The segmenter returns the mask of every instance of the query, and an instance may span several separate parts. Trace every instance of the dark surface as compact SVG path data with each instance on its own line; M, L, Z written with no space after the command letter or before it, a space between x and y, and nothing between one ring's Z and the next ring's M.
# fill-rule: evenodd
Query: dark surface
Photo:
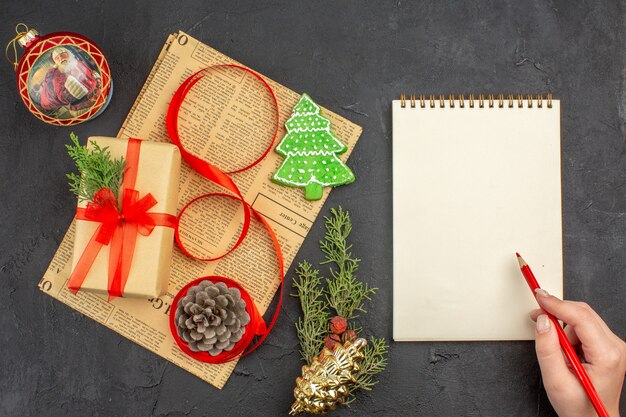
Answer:
M224 389L220 391L38 291L37 286L73 215L75 200L67 190L64 174L72 169L63 147L72 129L81 137L116 134L168 34L180 29L291 88L312 94L319 102L364 127L363 135L349 162L359 180L353 185L334 190L323 212L340 204L352 213L354 253L363 259L361 277L381 289L369 309L366 326L371 333L390 338L392 329L391 140L390 101L403 92L553 92L562 102L563 212L566 298L587 300L622 338L626 332L626 282L625 113L624 3L615 1L540 1L420 2L420 6L407 2L273 2L143 1L81 2L2 2L3 42L9 41L15 23L24 21L44 34L67 29L93 38L108 55L116 88L110 107L97 120L69 129L44 124L29 114L19 98L10 64L0 65L0 115L3 137L0 147L1 184L0 309L0 416L285 416L301 366L293 323L300 312L295 299L288 298L277 327L260 351L241 361ZM553 414L542 387L532 342L510 343L426 343L392 344L389 367L377 388L335 415L384 416L548 416ZM318 220L296 259L318 260L323 224Z

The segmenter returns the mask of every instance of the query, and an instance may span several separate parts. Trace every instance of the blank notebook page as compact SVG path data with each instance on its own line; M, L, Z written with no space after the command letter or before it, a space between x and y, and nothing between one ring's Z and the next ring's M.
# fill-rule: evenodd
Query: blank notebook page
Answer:
M484 100L484 109L476 101L473 109L466 98L463 109L457 100L453 109L447 99L442 109L440 101L411 104L407 99L404 109L400 100L393 101L393 185L394 301L393 334L396 341L534 340L534 326L527 313L538 306L519 269L515 252L519 252L529 264L541 286L554 295L562 297L563 286L560 141L560 102L553 99L551 109L546 101L533 100L531 109L525 99L520 109L518 100L506 101L501 109L495 99L493 109Z

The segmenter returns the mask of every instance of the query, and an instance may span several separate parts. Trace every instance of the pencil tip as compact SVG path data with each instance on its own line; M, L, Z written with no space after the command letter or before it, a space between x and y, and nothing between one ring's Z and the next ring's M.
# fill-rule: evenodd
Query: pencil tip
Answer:
M522 267L527 266L527 264L524 260L519 253L516 252L517 259L519 264L520 268L524 268Z
M521 258L521 255L520 254L516 252L516 256L519 258Z

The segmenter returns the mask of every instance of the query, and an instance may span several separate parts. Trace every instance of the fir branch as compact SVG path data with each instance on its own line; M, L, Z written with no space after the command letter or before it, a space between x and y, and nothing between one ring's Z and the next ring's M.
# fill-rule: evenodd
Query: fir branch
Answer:
M296 324L296 328L301 347L300 353L303 360L310 364L313 357L319 354L324 346L324 337L328 332L328 327L329 313L327 310L324 298L324 289L320 286L322 279L319 275L319 271L313 268L308 262L304 261L296 268L295 272L298 278L293 279L293 286L298 293L292 295L299 297L303 315Z
M69 181L70 190L78 197L79 201L92 201L96 192L103 188L109 188L114 194L117 197L122 182L125 166L125 161L123 157L113 160L107 147L102 148L93 141L91 143L93 147L91 150L86 147L79 144L78 138L72 131L70 138L73 144L66 144L68 154L74 161L80 175L72 173L66 175Z
M324 338L329 332L329 312L328 307L332 307L338 315L349 321L349 327L358 334L361 330L354 326L353 320L357 317L357 312L365 312L364 305L365 300L370 300L377 289L358 281L355 275L361 260L352 257L351 250L352 246L347 243L352 227L349 213L340 208L331 210L331 216L326 217L326 235L320 246L327 259L322 264L331 263L335 266L330 268L332 279L325 279L327 288L322 287L319 271L315 269L306 261L299 264L292 284L297 291L294 295L299 297L304 316L299 318L296 328L300 341L302 358L310 365L312 358L320 353L324 346ZM387 356L389 347L385 338L371 338L363 350L364 357L354 375L355 383L350 390L346 405L354 401L359 390L369 391L379 382L377 377L387 366Z
M326 218L326 232L324 240L320 242L320 246L327 259L322 264L332 263L336 264L336 269L331 268L332 279L327 279L327 302L339 315L350 321L358 317L358 312L366 312L364 305L365 300L371 300L371 296L376 292L377 288L370 288L367 284L357 280L355 274L358 269L360 260L353 257L351 251L352 245L346 242L351 232L352 228L351 220L348 212L340 207L336 210L331 207L331 216ZM353 328L357 331L361 329Z
M359 365L360 368L355 375L356 382L354 386L353 390L363 390L370 391L379 381L374 377L385 369L388 363L387 356L389 346L384 338L371 338L363 351L364 358Z
M349 396L345 404L350 405L356 398L356 394L358 390L368 391L372 390L375 385L380 381L374 378L386 368L388 362L387 357L389 346L384 338L371 338L363 352L364 358L359 365L360 368L355 375L356 382L350 391Z

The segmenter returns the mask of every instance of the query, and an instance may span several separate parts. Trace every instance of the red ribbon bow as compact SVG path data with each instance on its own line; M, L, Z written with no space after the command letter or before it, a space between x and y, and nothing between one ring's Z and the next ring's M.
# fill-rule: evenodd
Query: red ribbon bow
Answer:
M102 246L110 245L108 276L108 286L109 300L122 295L128 278L134 253L137 234L149 236L156 226L175 228L176 217L166 213L151 213L147 211L158 203L150 192L139 200L139 192L133 188L136 179L141 141L136 139L129 139L126 157L126 168L122 190L122 205L119 211L116 197L110 189L104 187L95 194L93 202L88 203L87 208L77 208L76 220L85 220L100 223L86 247L74 269L68 283L69 290L75 294L80 289Z
M77 208L77 215L83 219L98 222L102 224L97 233L96 237L96 241L104 245L108 245L118 227L122 224L135 224L137 227L137 232L144 236L149 236L156 225L155 221L152 217L153 213L148 213L148 210L158 203L150 192L138 201L139 191L132 189L125 189L123 193L123 200L122 205L123 209L120 212L117 207L117 201L112 191L106 187L97 192L94 198L94 202L90 202L85 209Z

